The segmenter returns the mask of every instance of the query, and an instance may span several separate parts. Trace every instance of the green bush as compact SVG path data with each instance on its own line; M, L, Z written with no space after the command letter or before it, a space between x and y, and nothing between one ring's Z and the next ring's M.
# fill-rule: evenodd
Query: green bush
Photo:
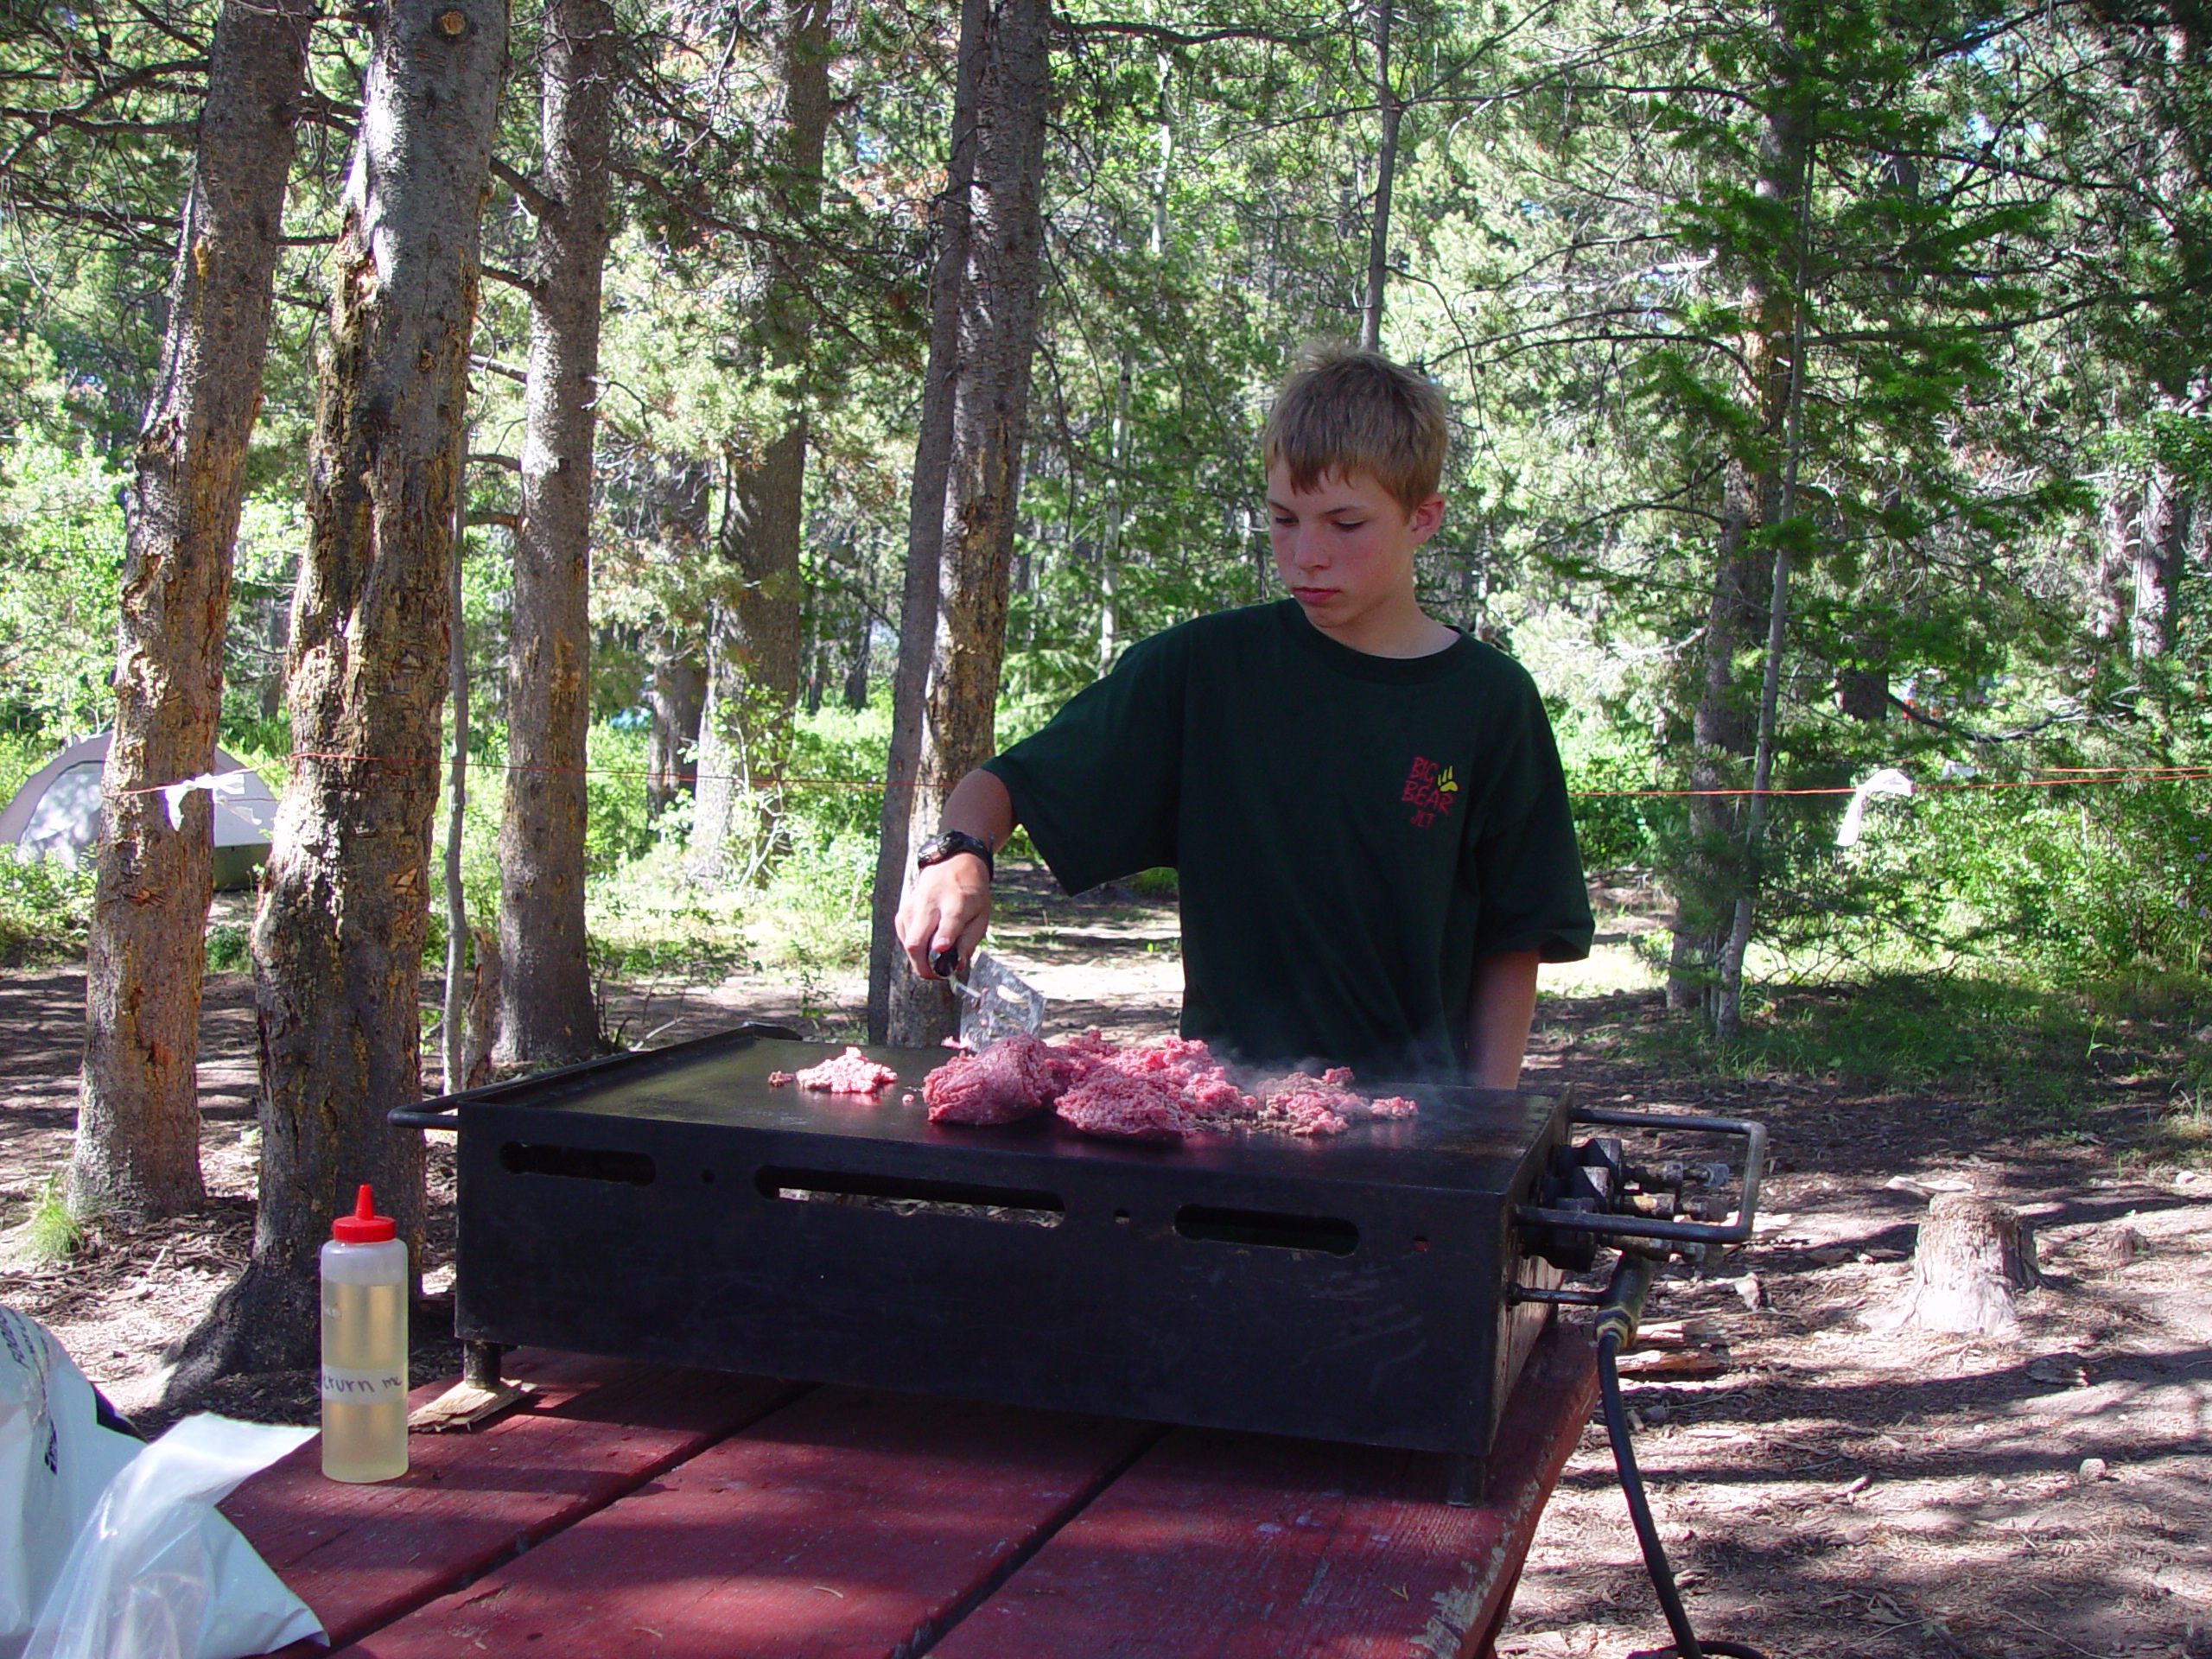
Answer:
M0 848L0 963L58 960L79 956L86 946L95 879L89 861L75 870L53 857L18 863L13 848Z
M715 979L738 967L771 963L808 981L856 967L865 957L888 724L888 709L827 708L795 723L792 757L770 823L767 796L740 799L734 835L740 869L753 871L753 880L727 892L701 889L684 868L692 820L692 800L682 796L654 821L645 816L645 733L594 728L593 765L620 769L594 781L588 907L595 971L632 983L686 978Z
M10 575L0 586L0 705L29 709L58 733L93 731L111 720L120 573L124 542L124 514L117 496L124 477L87 444L24 433L0 455L0 558Z
M210 974L246 971L251 965L250 927L233 924L219 924L209 928L206 940L206 969Z
M4 806L30 776L49 761L59 745L58 740L47 733L38 722L31 721L19 727L0 727L0 806Z
M791 772L793 785L786 791L787 812L829 834L875 837L880 820L883 779L887 754L891 710L881 698L861 712L825 705L818 713L803 717L796 725Z
M1569 709L1555 711L1554 731L1567 778L1579 843L1585 868L1592 872L1651 866L1662 832L1661 814L1673 803L1643 792L1653 787L1649 731L1594 714Z
M1857 848L1826 855L1833 868L1830 928L1889 932L1894 944L1937 957L1967 955L2059 981L2083 981L2141 973L2190 973L2212 966L2212 825L2203 814L2202 784L2153 782L1932 793L1884 808Z

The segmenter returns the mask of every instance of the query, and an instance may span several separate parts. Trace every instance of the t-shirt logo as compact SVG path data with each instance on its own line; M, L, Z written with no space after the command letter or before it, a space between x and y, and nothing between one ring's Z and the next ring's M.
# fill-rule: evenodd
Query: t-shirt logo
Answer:
M1409 822L1416 828L1427 828L1449 815L1459 791L1452 766L1440 766L1433 761L1416 756L1413 762L1400 799L1414 808Z

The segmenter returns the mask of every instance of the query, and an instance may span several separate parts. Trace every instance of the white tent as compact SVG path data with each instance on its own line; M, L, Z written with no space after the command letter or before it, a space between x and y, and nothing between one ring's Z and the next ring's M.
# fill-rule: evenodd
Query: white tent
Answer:
M69 745L29 779L0 812L0 846L14 845L18 860L25 861L51 855L73 867L96 846L100 830L102 773L111 737L105 731ZM213 793L214 887L224 890L251 887L256 868L265 861L277 810L276 800L258 776L219 748L214 752L209 790Z

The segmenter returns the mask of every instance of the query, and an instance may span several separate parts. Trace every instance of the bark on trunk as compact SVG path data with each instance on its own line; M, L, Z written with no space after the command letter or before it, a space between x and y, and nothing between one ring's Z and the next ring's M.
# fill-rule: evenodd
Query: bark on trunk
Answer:
M501 968L497 933L489 928L474 928L471 933L475 962L467 982L467 995L463 1016L460 1071L461 1083L449 1087L476 1088L493 1081L496 1073L492 1057L499 1035Z
M304 0L229 1L219 16L210 51L209 82L172 286L162 372L142 432L121 595L115 725L104 775L103 827L89 938L86 1039L79 1122L67 1183L73 1212L113 1211L141 1217L181 1213L200 1203L196 1058L206 918L212 887L212 797L200 790L183 798L173 823L161 786L207 772L217 737L234 543L244 487L243 464L258 407L283 204L314 7Z
M1704 645L1700 695L1693 719L1692 789L1718 791L1744 785L1742 760L1758 753L1759 729L1772 719L1738 678L1736 658L1744 646L1765 632L1771 659L1787 586L1777 587L1774 556L1758 535L1777 526L1789 510L1783 465L1797 378L1791 341L1803 283L1802 252L1796 281L1762 273L1745 285L1743 397L1758 419L1751 445L1729 468L1714 586ZM1699 1007L1716 1032L1733 1036L1738 1007L1742 953L1748 938L1748 903L1756 879L1752 812L1734 796L1703 793L1690 800L1691 841L1680 875L1668 992L1669 1007ZM1798 119L1778 108L1767 115L1761 136L1757 194L1797 219L1804 187L1805 133ZM1787 271L1789 249L1774 264Z
M697 638L681 635L672 625L655 630L648 646L652 676L646 696L652 721L647 800L649 817L656 818L696 784L696 751L706 690L706 677Z
M2135 547L2131 640L2132 653L2138 660L2164 656L2172 646L2177 619L2178 598L2192 514L2192 499L2186 486L2166 467L2154 464L2145 483L2140 533Z
M1734 661L1757 626L1756 594L1766 573L1762 558L1745 543L1751 524L1751 480L1732 466L1725 488L1722 531L1700 664L1699 696L1693 712L1688 786L1694 792L1688 803L1689 840L1677 858L1674 880L1676 905L1667 993L1668 1007L1676 1010L1707 1007L1714 989L1719 957L1731 920L1736 874L1734 850L1740 838L1738 798L1721 792L1741 782L1741 764L1752 752L1755 729L1745 690L1734 680Z
M1395 162L1403 106L1390 79L1389 66L1394 0L1375 0L1371 22L1371 39L1376 56L1375 86L1380 116L1374 207L1372 211L1361 326L1361 349L1379 352L1386 294L1389 220Z
M1772 341L1771 322L1777 308L1789 319L1786 361L1769 360L1767 396L1780 394L1783 443L1778 490L1765 515L1767 524L1783 532L1771 551L1771 582L1751 788L1745 807L1743 868L1721 968L1713 1025L1717 1036L1731 1040L1739 1033L1745 964L1763 872L1764 835L1778 732L1780 680L1787 641L1793 549L1790 537L1801 457L1806 311L1809 257L1808 230L1809 148L1797 124L1777 119L1770 124L1763 157L1770 165L1761 192L1779 201L1796 201L1795 257L1787 296L1762 319L1764 340Z
M168 1398L186 1401L219 1375L311 1364L318 1339L316 1254L341 1199L366 1180L410 1246L419 1248L424 1203L421 1135L387 1125L388 1109L421 1098L420 993L449 620L448 586L470 336L477 302L479 226L509 22L503 0L390 0L374 11L360 130L346 186L308 482L309 533L293 617L289 701L298 755L282 800L254 941L261 1066L259 1204L251 1262L190 1337Z
M2088 599L2088 620L2092 636L2103 642L2118 640L2126 627L2126 586L2137 564L2141 497L2139 489L2116 469L2103 503Z
M599 1025L587 954L584 897L589 674L589 548L602 273L607 253L612 84L617 66L616 19L607 0L552 0L544 11L541 102L542 162L534 278L509 660L507 778L499 839L501 976L500 1061L510 1065L563 1065L590 1058L599 1048Z
M925 701L937 628L945 497L960 363L961 307L965 288L975 186L976 102L991 0L963 0L945 187L938 217L937 259L931 282L931 326L910 499L909 537L893 688L893 710L873 888L868 1026L872 1042L889 1041L893 995L933 995L949 1007L952 998L948 988L911 980L893 925L904 888L913 827L923 817L917 799L925 721Z
M696 751L706 688L703 621L697 611L682 601L691 582L681 577L663 584L662 608L646 640L650 674L645 696L652 716L647 788L648 815L655 819L683 794L696 788ZM695 458L678 458L656 464L651 482L653 549L648 563L667 572L696 572L706 558L714 484L713 463Z
M857 712L868 707L874 618L865 607L860 613L855 622L842 688L844 706Z
M780 249L772 255L762 304L766 365L789 380L780 426L754 464L735 467L722 525L722 556L732 578L712 613L709 641L709 682L700 734L701 776L734 780L728 787L702 788L695 822L693 870L702 880L728 880L733 870L728 851L741 789L784 774L800 682L803 492L809 433L804 366L810 348L811 308L798 259ZM776 191L787 231L803 227L818 211L830 103L830 0L779 0L772 25L782 101L777 118ZM771 832L778 812L772 788L762 829Z
M450 617L448 695L452 705L451 748L447 782L447 823L442 859L447 938L441 1023L442 1081L444 1092L450 1094L466 1089L469 1070L463 1026L467 992L464 983L470 930L463 871L469 732L470 692L466 634L462 610L466 542L463 518L457 511L448 588ZM456 507L460 508L464 491L456 489Z
M1044 130L1050 99L1050 6L1046 0L1002 0L990 8L977 86L975 175L966 277L960 305L959 361L944 501L937 628L925 707L924 747L914 798L915 823L933 824L953 784L992 753L995 702L1003 658L1008 592L1037 314ZM898 982L929 995L893 995L890 1041L914 1046L933 1045L957 1027L951 1000L940 985L906 977Z
M1837 710L1847 718L1872 725L1886 721L1889 709L1890 681L1887 668L1864 664L1840 669L1836 677Z

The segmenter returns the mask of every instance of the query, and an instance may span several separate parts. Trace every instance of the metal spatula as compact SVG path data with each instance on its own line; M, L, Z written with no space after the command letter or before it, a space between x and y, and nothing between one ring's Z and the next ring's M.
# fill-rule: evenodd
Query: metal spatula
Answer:
M1001 1037L1018 1033L1036 1035L1041 1028L1046 1003L1043 995L993 957L979 949L973 956L965 976L953 981L960 1007L959 1038L963 1046L973 1053Z

